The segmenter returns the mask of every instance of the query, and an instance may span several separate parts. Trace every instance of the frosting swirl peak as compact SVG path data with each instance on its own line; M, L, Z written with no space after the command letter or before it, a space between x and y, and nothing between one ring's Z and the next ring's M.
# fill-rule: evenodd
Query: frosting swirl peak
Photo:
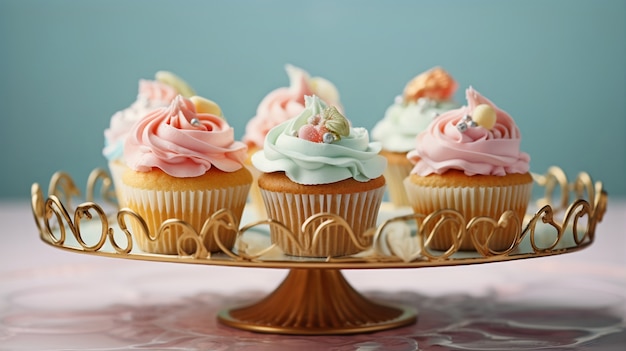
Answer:
M328 106L316 96L306 96L305 101L306 108L297 116L271 129L265 139L263 150L259 151L252 156L252 163L259 170L266 173L284 171L288 178L299 184L308 185L328 184L351 178L363 182L380 177L386 166L386 159L378 154L381 148L379 143L370 143L367 129L350 127L348 134L329 143L312 141L298 137L298 131L305 125L310 124L310 121L327 110Z
M124 151L124 156L129 167L137 171L149 171L153 168L157 168L174 177L193 177L200 176L207 172L212 166L226 172L232 172L243 168L242 163L246 156L247 145L234 140L234 131L222 117L208 113L198 113L192 101L178 95L168 107L156 109L137 122L131 130L125 144Z
M117 112L111 117L109 128L104 131L105 143L103 150L103 154L108 161L123 161L123 149L125 140L131 127L140 119L153 110L162 107L167 107L178 94L185 96L195 95L193 89L182 79L173 73L168 71L158 71L155 75L155 80L139 79L139 90L136 101L132 105L125 109Z
M302 112L305 107L304 95L317 95L327 103L336 107L340 110L342 109L339 100L339 94L335 86L329 81L320 77L315 77L311 78L307 72L302 69L288 64L284 67L289 77L290 87L282 87L272 91L262 99L257 109L256 114L247 124L243 141L250 145L257 145L260 149L263 145L265 137L270 129Z
M377 141L381 142L384 149L393 152L407 152L414 148L415 137L429 125L438 115L451 109L458 108L458 104L452 100L437 101L427 98L421 98L414 102L404 102L400 97L392 105L388 107L385 113L384 118L377 122L372 131L372 138Z
M105 146L103 150L103 154L109 161L118 160L123 158L123 148L124 142L129 130L134 123L151 111L157 108L168 106L177 94L176 90L170 86L161 82L157 81L141 79L139 82L139 89L136 101L125 109L118 111L111 117L110 126L104 131L105 141Z
M397 96L393 104L386 109L383 119L377 122L372 131L372 138L382 143L383 149L393 152L406 153L414 147L415 137L428 126L433 119L444 112L461 106L453 100L453 96L456 91L458 85L451 75L438 66L420 74L407 83L402 96Z
M430 174L441 174L451 169L462 170L467 175L495 175L502 176L513 173L525 173L529 171L529 164L530 158L528 154L520 151L521 137L519 130L513 119L504 111L470 87L466 91L466 97L468 105L442 114L433 121L426 130L419 134L416 139L416 148L409 152L407 156L415 165L411 173L426 176ZM489 129L479 126L468 127L464 132L456 126L468 116L472 116L478 105L488 105L492 107L496 116L495 124Z

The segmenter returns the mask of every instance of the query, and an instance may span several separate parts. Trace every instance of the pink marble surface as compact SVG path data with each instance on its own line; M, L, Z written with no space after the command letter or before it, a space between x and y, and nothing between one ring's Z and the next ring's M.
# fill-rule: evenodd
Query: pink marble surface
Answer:
M626 344L626 201L610 200L607 214L598 228L595 244L583 251L551 257L480 265L418 269L368 270L348 270L342 272L355 288L371 298L413 306L419 310L418 322L411 326L377 333L327 337L267 335L241 331L220 325L216 319L217 312L226 307L257 300L276 287L287 274L287 270L185 265L123 260L76 254L49 247L39 240L27 201L0 201L0 221L3 229L0 235L0 350L293 350L570 350L624 350Z

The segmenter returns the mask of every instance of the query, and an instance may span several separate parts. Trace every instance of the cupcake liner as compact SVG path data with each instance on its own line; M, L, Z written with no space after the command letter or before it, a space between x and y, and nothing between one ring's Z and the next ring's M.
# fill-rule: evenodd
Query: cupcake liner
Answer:
M346 229L340 226L330 226L321 232L319 239L314 246L311 241L315 230L325 219L319 219L313 222L305 232L301 231L302 224L310 217L319 213L326 212L335 214L343 218L352 229L356 237L365 246L370 246L373 239L362 236L366 230L375 226L385 187L382 187L362 192L343 194L300 194L277 192L261 189L261 191L269 218L276 220L283 224L294 234L296 239L301 244L302 249L287 235L283 231L270 226L271 241L276 244L288 255L308 257L330 257L348 255L362 251L353 241Z
M503 213L508 210L513 210L522 222L531 196L533 182L508 186L480 187L434 187L414 184L408 177L404 182L411 206L417 214L428 215L442 209L453 209L459 212L464 216L466 223L474 217L483 216L498 220ZM436 250L448 250L454 243L449 233L459 230L451 223L445 223L441 230L432 238L429 248ZM489 247L494 250L505 250L510 247L514 239L515 233L503 230L490 240ZM483 241L491 230L490 226L476 226L476 231L474 235L478 235L479 240ZM460 250L475 250L470 236L468 232L461 243Z
M124 201L124 195L122 189L123 188L122 181L122 176L128 168L122 161L116 160L114 161L109 161L108 166L118 203L118 205L120 208L125 206Z
M258 185L258 179L261 173L260 171L253 166L246 166L254 178L249 192L249 202L256 214L258 218L263 219L267 219L267 214L261 191Z
M191 225L199 234L206 220L215 212L224 208L231 211L238 227L247 198L249 184L232 187L208 190L186 191L171 191L151 190L136 188L124 185L123 189L127 206L133 210L145 220L151 236L155 236L163 222L168 219L180 219ZM132 221L131 225L136 243L139 245L140 249L146 252L164 254L178 254L177 243L178 238L183 234L183 230L178 226L173 226L169 231L163 231L158 239L154 241L150 240L142 230L137 221ZM221 228L219 232L220 241L228 248L232 247L237 237L237 232L231 229ZM204 240L205 249L210 252L215 252L220 250L213 233L209 231ZM189 253L196 251L196 244L191 240L187 240L181 243L182 248Z
M389 162L384 172L384 176L387 182L389 197L390 201L397 207L408 207L410 205L403 182L408 176L413 167L409 161L405 163Z

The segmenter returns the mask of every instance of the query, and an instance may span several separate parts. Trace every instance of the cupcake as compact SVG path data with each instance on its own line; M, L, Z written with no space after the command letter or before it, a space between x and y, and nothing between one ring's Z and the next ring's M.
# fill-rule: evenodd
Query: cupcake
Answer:
M309 217L322 213L332 213L344 219L355 235L361 246L370 246L372 238L364 235L366 230L376 226L378 212L385 189L385 180L382 175L386 164L385 158L379 155L380 143L370 143L367 130L363 128L352 128L347 120L335 107L329 106L316 96L305 96L305 110L295 117L272 128L266 136L263 149L252 156L252 164L262 172L258 182L269 218L284 224L295 236L301 247L274 226L270 227L271 241L275 243L288 255L311 257L328 257L354 254L361 250L343 226L331 226L321 232L316 243L312 244L313 230L321 224L322 218L311 225L312 230L302 230L302 226Z
M473 217L484 216L498 220L505 211L512 210L522 223L531 195L533 181L529 171L529 154L520 151L521 136L518 127L509 115L470 87L466 92L467 106L440 114L416 139L416 148L406 156L415 165L404 182L410 204L417 214L427 215L442 209L454 209L461 213L467 224ZM453 235L460 229L451 223L446 223L433 238L429 248L445 251L453 245ZM500 230L489 241L489 247L493 250L506 250L514 243L514 233ZM485 225L477 225L475 230L468 232L460 246L461 250L475 250L470 235L476 235L481 243L492 229Z
M167 71L158 71L155 76L155 80L149 80L141 79L139 82L139 91L136 101L126 108L115 113L111 118L109 128L104 130L105 145L103 149L103 155L107 159L108 165L116 192L119 206L123 206L122 200L123 196L120 192L121 177L126 168L123 156L123 148L126 137L133 124L147 114L155 109L168 106L178 94L189 97L195 94L192 88L184 81L172 73Z
M435 117L444 112L461 106L452 99L458 85L449 74L439 67L435 67L413 78L406 86L402 96L397 96L393 104L387 108L383 118L372 128L372 139L381 142L382 146L381 154L387 158L388 166L384 174L387 181L389 200L397 207L409 206L403 183L413 166L406 157L408 151L414 148L415 138L417 134L425 129Z
M337 88L329 81L320 77L311 78L307 72L297 67L288 64L285 67L290 83L289 87L281 87L274 90L264 97L257 108L256 114L247 124L243 140L248 146L248 158L246 163L255 178L250 193L250 201L260 217L266 218L265 208L256 181L261 173L251 165L250 157L257 151L263 148L264 140L270 129L300 114L305 108L304 95L315 95L327 103L342 111Z
M234 140L234 131L222 117L219 107L211 101L195 96L188 99L178 95L168 107L157 109L149 113L136 123L130 131L124 146L124 157L128 167L122 178L122 189L126 206L136 212L145 220L150 236L155 237L163 221L173 218L185 221L200 233L205 222L212 214L221 209L229 209L234 218L234 227L219 227L219 240L228 248L233 246L252 179L251 174L243 164L247 149L246 144ZM136 242L143 251L162 254L177 254L177 239L183 234L179 226L163 232L153 241L140 230L138 222L132 221ZM220 250L212 231L204 237L204 244L209 253ZM189 239L181 242L184 252L195 252L196 244Z

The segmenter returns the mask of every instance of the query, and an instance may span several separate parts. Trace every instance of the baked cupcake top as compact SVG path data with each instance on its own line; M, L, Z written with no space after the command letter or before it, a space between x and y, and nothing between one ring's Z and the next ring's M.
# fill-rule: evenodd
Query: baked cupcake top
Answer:
M123 148L125 140L132 125L148 113L158 108L168 106L178 94L189 97L195 94L192 88L180 78L172 73L167 71L158 71L155 76L155 80L147 80L143 79L139 80L139 88L137 99L128 107L115 113L111 118L109 128L104 130L105 144L103 151L104 156L108 161L121 160L123 157Z
M328 184L351 178L363 182L380 177L386 166L386 159L378 154L381 148L380 143L370 142L367 130L363 128L352 128L348 120L334 107L327 105L316 96L305 96L305 109L297 116L271 129L265 139L263 150L256 152L252 157L252 163L259 170L266 173L283 171L289 179L298 184L311 185Z
M327 103L336 107L340 110L342 110L339 99L339 94L335 86L329 81L320 77L315 77L311 78L307 72L302 69L288 64L285 68L289 77L290 87L282 87L274 90L264 97L257 108L256 114L247 124L245 133L243 137L243 141L251 146L262 148L265 137L269 130L279 124L297 115L303 111L305 107L304 95L316 95Z
M150 171L154 168L158 168L173 177L196 177L204 174L213 167L225 172L233 172L243 168L242 164L246 156L247 147L244 143L235 141L233 128L221 116L221 111L217 105L209 100L195 96L187 99L178 94L168 107L160 108L149 113L136 123L130 131L124 147L124 156L129 167L135 171L146 172Z
M410 173L425 176L432 174L442 174L449 170L461 170L468 176L477 175L490 175L503 176L507 174L524 173L528 172L530 158L528 154L520 151L521 137L519 129L512 118L489 100L470 87L466 91L467 106L443 113L430 124L427 129L419 134L416 139L416 148L406 155L415 166Z
M383 149L394 152L407 152L413 148L416 135L425 129L435 117L444 112L461 106L452 99L458 85L452 77L440 67L436 67L418 75L407 84L402 96L397 96L393 104L388 107L382 120L377 123L372 130L372 138L382 143Z

